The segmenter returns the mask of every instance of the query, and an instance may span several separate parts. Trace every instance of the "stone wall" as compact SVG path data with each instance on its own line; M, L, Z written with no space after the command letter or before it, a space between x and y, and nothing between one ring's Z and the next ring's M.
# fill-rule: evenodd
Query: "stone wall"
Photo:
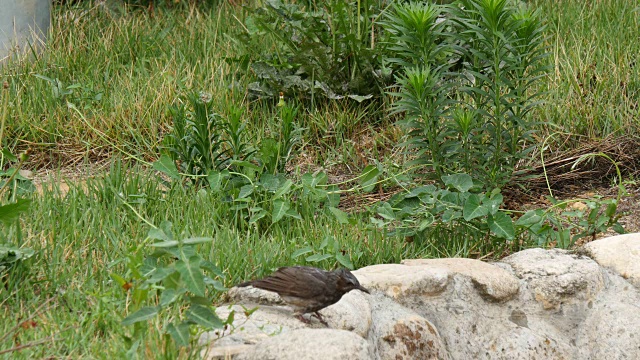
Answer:
M219 316L224 317L235 309L234 325L223 334L208 333L201 338L201 344L209 344L202 354L209 359L395 359L640 359L640 234L629 234L591 242L578 251L531 249L514 254L494 264L468 259L420 259L406 260L401 263L369 266L354 272L361 284L372 291L371 295L356 291L346 294L341 301L321 311L328 324L328 328L314 320L309 326L292 317L289 309L283 305L277 294L251 288L234 288L228 291L232 304L218 307ZM260 307L248 317L244 315L244 309Z

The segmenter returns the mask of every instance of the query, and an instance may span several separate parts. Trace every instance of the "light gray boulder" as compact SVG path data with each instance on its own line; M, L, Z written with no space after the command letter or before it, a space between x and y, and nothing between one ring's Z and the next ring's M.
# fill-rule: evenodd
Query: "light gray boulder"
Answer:
M237 305L219 307L217 311L222 318L235 309L234 324L223 334L204 334L200 342L208 345L208 359L330 359L334 358L381 359L640 359L640 291L639 287L640 239L638 234L595 241L578 251L531 249L514 254L494 264L468 259L419 259L405 260L400 264L373 265L353 272L361 284L372 291L371 295L356 291L348 293L337 303L320 311L330 325L328 329L314 318L309 325L294 318L277 294L251 288L234 288L229 291L229 300ZM256 306L260 308L247 317L243 309Z
M594 241L589 243L584 246L587 255L592 258L599 264L604 267L609 268L626 279L637 288L640 288L640 234L635 233L615 236Z
M369 339L375 350L375 359L450 359L444 343L435 326L426 319L415 312L402 306L380 293L371 297L373 320L372 330Z
M521 300L534 300L541 304L545 310L558 310L563 305L587 302L593 300L604 287L604 273L598 264L589 258L575 255L565 250L555 249L551 250L535 249L529 249L512 255L502 260L511 266L516 276L523 280L522 285L525 289Z
M264 340L239 356L237 360L342 360L346 359L355 360L367 360L372 359L373 354L367 341L356 334L345 330L323 329L301 329Z

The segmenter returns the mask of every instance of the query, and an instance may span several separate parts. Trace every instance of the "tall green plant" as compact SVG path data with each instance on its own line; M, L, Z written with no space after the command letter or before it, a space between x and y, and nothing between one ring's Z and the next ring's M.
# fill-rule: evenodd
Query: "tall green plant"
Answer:
M445 14L446 7L441 6L430 3L421 3L412 2L408 3L395 3L392 11L388 12L384 22L385 30L390 34L391 38L388 48L390 55L390 61L406 68L411 68L423 66L436 67L446 64L446 52L452 50L447 41L451 34L446 32L446 23L441 16Z
M548 64L545 59L548 55L544 37L544 26L538 13L523 7L518 8L508 0L462 0L462 7L455 10L452 20L458 25L459 32L456 36L463 59L462 83L463 105L482 117L480 131L486 136L478 138L479 142L476 147L476 154L486 153L487 155L479 168L481 177L492 186L501 186L510 180L513 171L517 162L527 156L532 149L535 124L528 114L538 104L535 100L541 94L536 88L536 81L547 74Z
M453 102L449 97L450 89L449 84L438 82L443 71L429 67L420 66L407 68L404 75L400 75L397 80L402 91L395 94L399 99L394 106L394 113L404 113L404 119L399 123L409 130L409 140L404 144L408 150L416 150L414 163L428 165L432 167L438 179L452 170L448 169L445 150L445 143L451 134L446 124L448 108Z
M224 167L227 160L227 156L222 135L224 131L224 124L221 116L213 111L210 95L193 93L187 97L188 104L182 104L169 108L173 119L173 129L167 136L165 140L165 146L173 160L178 162L182 172L193 175L202 175L213 169L220 169Z
M444 175L463 172L467 173L490 189L503 186L510 180L517 162L526 156L532 149L535 124L530 115L540 93L537 89L537 80L544 76L548 68L545 58L547 54L543 33L544 27L537 12L514 6L506 0L464 0L456 6L444 6L422 3L396 4L385 22L396 57L391 61L402 66L397 80L400 91L394 94L401 99L395 103L394 112L404 114L405 118L401 122L409 131L409 138L405 145L414 150L418 163L428 164L434 169L436 181Z
M385 78L382 63L384 46L377 22L382 13L384 2L379 0L363 0L353 1L331 0L305 6L298 3L284 3L279 0L268 0L265 5L254 11L245 22L246 30L237 40L244 54L250 56L253 60L251 68L259 80L248 87L255 96L276 98L279 92L312 100L318 97L333 99L350 97L358 101L380 94ZM264 47L271 42L272 48Z

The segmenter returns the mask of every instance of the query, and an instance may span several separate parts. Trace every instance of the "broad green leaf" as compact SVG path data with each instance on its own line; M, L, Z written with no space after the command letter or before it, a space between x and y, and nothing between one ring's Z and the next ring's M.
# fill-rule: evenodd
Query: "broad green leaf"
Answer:
M172 179L176 180L180 180L180 176L178 171L173 160L166 154L161 156L159 160L155 161L152 165L154 169L163 173L167 175Z
M305 259L308 262L319 262L326 259L333 257L333 255L329 254L315 254L310 256Z
M196 296L192 296L188 298L190 305L199 305L203 306L208 307L211 305L211 301L210 299L206 297Z
M425 229L433 224L435 219L434 218L432 214L428 213L424 215L426 217L420 223L418 227L418 231L424 231Z
M352 94L346 96L360 103L365 100L371 99L373 96L372 94L364 95L365 96Z
M388 202L384 202L381 206L378 207L377 212L382 218L389 220L396 220L396 217L394 213L394 210Z
M294 259L302 255L309 253L313 251L313 248L310 246L308 246L294 251L292 255L291 254L292 259Z
M146 321L155 317L158 313L160 309L159 307L144 307L123 319L121 325L126 326L131 325L138 322Z
M185 245L190 245L203 243L212 242L213 240L213 238L209 237L191 237L193 238L189 238L182 240L182 243Z
M224 321L225 325L232 325L234 321L235 315L235 310L231 310L227 316L227 319Z
M373 190L380 174L379 168L375 165L370 165L363 169L362 174L360 178L360 184L362 187L364 192L369 192Z
M275 223L279 221L284 217L288 210L289 210L290 206L289 202L281 199L276 199L273 204L272 219L272 223Z
M4 163L8 162L7 161L7 160L11 162L17 162L18 159L17 156L13 155L7 148L2 148L0 152L5 159Z
M274 195L274 199L277 199L281 197L289 192L293 184L292 180L287 179L287 180L280 184L280 186Z
M332 185L327 187L326 198L326 205L335 207L339 205L340 201L340 197L341 191L338 187L337 185Z
M225 276L223 272L220 268L210 261L202 261L200 265L201 268L207 270L213 274L221 278L225 278Z
M372 224L378 228L384 228L386 225L386 223L382 220L372 217L369 218L369 219Z
M174 340L176 344L180 347L187 347L190 343L190 324L183 322L176 326L172 323L168 324L166 331Z
M288 209L285 214L285 216L293 218L298 220L302 220L302 218L300 214L294 209Z
M216 291L227 291L228 289L223 285L221 281L212 279L208 277L205 277L204 280L206 285L212 285Z
M110 273L110 277L121 287L123 287L128 282L123 277L115 273ZM2 260L3 256L2 251L0 251L0 261Z
M236 211L243 210L248 208L248 204L245 202L243 203L239 203L229 208L232 211ZM234 201L240 201L244 200L248 201L250 199L237 199Z
M312 186L314 187L324 185L326 185L328 180L328 176L324 172L320 172L313 176Z
M188 259L188 262L180 260L175 263L176 270L180 273L182 279L186 285L188 290L197 296L205 296L205 291L204 276L200 268L201 257L194 255Z
M186 315L188 319L208 330L213 329L221 329L224 325L222 321L216 314L216 313L209 308L201 305L193 304L187 312Z
M343 255L342 253L338 252L335 256L336 260L343 266L351 270L355 269L354 268L353 264L348 256Z
M480 198L475 194L471 194L466 201L463 210L463 216L466 221L470 221L471 220L488 214L488 209L484 206L480 204Z
M446 223L457 219L461 217L462 217L462 213L452 208L447 208L442 214L442 221Z
M208 182L210 186L211 190L217 192L221 190L225 179L229 176L229 172L225 170L225 171L222 172L212 171L208 174L207 179Z
M515 231L512 220L505 212L500 211L493 215L489 215L488 221L489 229L497 236L501 238L509 239L513 239L515 235Z
M455 188L460 192L468 192L473 186L473 181L471 177L467 174L462 173L460 174L455 174L442 176L442 180L446 186Z
M617 222L612 225L612 228L616 233L621 234L625 234L626 232L623 226L618 222Z
M275 175L271 174L263 174L260 178L260 183L266 190L270 192L274 192L278 189L280 180Z
M436 190L435 186L431 185L426 185L428 186L423 186L417 187L413 189L405 196L406 198L417 197L424 194L433 194Z
M176 240L169 240L167 241L152 243L148 245L152 247L163 248L167 248L179 246L180 242Z
M148 300L149 296L149 289L147 288L138 287L134 287L134 290L132 294L133 304L137 306L137 305L145 303Z
M12 224L19 218L20 214L27 211L32 200L26 199L18 199L15 203L11 203L6 205L0 206L0 220L4 225L8 226Z
M325 248L329 245L329 242L333 243L334 241L333 237L330 235L325 235L323 239L323 240L319 246L320 251L321 250Z
M194 246L185 246L177 247L179 246L175 246L171 247L163 248L162 250L167 252L174 256L175 258L182 259L187 259L191 257L192 256L196 255L196 250Z
M606 216L610 218L614 217L615 214L617 209L617 205L615 201L614 201L607 206L605 213Z
M249 224L251 224L255 223L266 216L267 215L267 211L261 208L258 208L257 212L256 212L251 216L249 220Z
M178 289L165 289L160 296L160 302L159 306L163 308L171 304L176 301L179 297L185 293L185 289L176 290Z
M329 211L333 214L340 224L348 224L349 222L349 217L347 213L337 208L333 207L328 207Z
M489 198L485 197L484 201L483 199L483 204L489 206L489 213L493 215L494 214L498 211L503 202L503 195L501 194L497 194Z
M538 211L534 210L529 210L518 219L515 223L518 226L531 226L531 225L539 223L542 219L542 218L538 213Z
M146 281L147 283L152 284L162 281L169 276L175 272L175 269L172 267L158 267Z
M313 174L309 173L302 174L301 181L304 187L311 188L315 186L313 184L314 178Z
M238 197L238 199L242 199L247 197L253 193L254 191L254 185L249 184L241 187L240 190Z
M155 228L150 229L147 236L151 239L156 240L170 240L170 239L165 233L162 229L153 227Z

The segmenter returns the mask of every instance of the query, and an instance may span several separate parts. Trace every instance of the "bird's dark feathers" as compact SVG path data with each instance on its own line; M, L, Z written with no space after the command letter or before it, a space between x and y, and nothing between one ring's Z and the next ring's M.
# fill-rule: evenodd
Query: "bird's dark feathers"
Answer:
M322 309L339 301L345 293L356 289L369 293L367 289L362 287L355 276L346 269L341 269L331 272L311 267L296 266L280 268L271 275L263 279L249 281L235 286L241 287L250 286L278 293L283 300L294 309L296 315L314 312L319 319L323 321L317 312Z
M328 291L328 286L332 285L325 282L328 272L317 268L298 266L292 267L281 267L271 275L263 279L250 281L237 286L246 286L250 285L254 287L269 291L277 292L282 296L288 296L304 298L311 298L320 296Z

